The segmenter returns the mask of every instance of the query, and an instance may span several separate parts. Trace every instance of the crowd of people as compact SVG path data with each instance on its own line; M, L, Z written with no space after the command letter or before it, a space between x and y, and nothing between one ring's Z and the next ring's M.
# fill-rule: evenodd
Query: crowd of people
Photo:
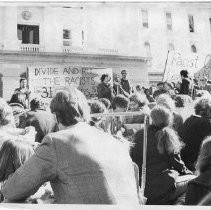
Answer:
M159 82L155 91L151 88L146 88L139 85L132 87L127 77L127 70L121 70L122 78L117 77L111 86L109 74L102 74L101 83L97 86L98 98L92 99L87 99L82 92L73 87L57 92L51 101L49 109L44 109L40 98L29 99L30 92L27 87L27 79L20 79L20 88L16 89L9 103L0 97L0 194L1 202L46 203L73 204L123 204L172 205L176 204L193 205L210 205L211 175L209 164L211 164L211 96L208 92L203 95L195 94L186 70L181 71L181 82L177 84L166 82ZM143 188L142 169L144 150L144 134L147 130L146 165L146 179ZM145 116L149 116L149 125L143 127ZM130 113L125 116L121 113Z

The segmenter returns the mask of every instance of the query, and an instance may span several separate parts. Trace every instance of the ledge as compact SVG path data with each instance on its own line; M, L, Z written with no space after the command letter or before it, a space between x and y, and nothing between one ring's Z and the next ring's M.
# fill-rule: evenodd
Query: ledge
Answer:
M18 51L0 50L0 60L5 60L5 56L6 58L7 56L12 58L14 55L14 60L20 60L20 57L31 58L38 60L40 59L47 58L45 59L51 58L55 58L56 60L60 60L76 58L87 59L97 59L116 60L122 60L133 61L146 62L151 61L152 58L150 57L129 56L123 55L114 55L94 54L87 54L71 53L67 53L47 52L30 52Z

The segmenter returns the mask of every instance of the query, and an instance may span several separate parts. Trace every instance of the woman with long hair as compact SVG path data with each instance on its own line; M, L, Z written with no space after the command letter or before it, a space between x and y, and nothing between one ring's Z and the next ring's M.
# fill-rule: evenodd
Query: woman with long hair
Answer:
M171 111L173 115L173 120L172 127L180 136L180 132L183 125L183 119L181 115L176 111L175 102L170 96L169 94L163 94L159 95L156 101L156 104L160 106L164 106L165 107Z
M33 150L33 146L30 142L13 137L15 138L8 138L8 140L5 140L1 147L0 152L0 177L1 187L3 187L6 183L8 178L21 166L25 163L34 152ZM1 196L1 202L4 199L2 195ZM7 138L6 135L5 138Z
M90 115L90 110L84 95L72 86L69 90L58 92L52 100L50 106L51 110L55 115L58 123L59 131L46 135L42 142L37 148L34 155L10 178L2 191L4 196L11 200L18 200L29 196L39 188L45 181L50 181L54 194L56 203L83 204L129 204L134 205L139 204L136 181L135 179L134 166L130 157L128 145L116 139L110 135L94 127L89 125Z
M210 205L210 201L205 203L204 200L202 203L203 198L208 194L211 192L211 136L208 136L202 143L196 165L197 172L199 176L195 179L189 182L186 197L185 204L188 205L198 205L196 204L205 205Z
M186 191L188 181L193 178L192 175L185 175L190 173L185 166L180 157L180 151L183 145L180 141L178 136L175 131L171 128L173 120L173 116L170 110L162 106L157 106L153 108L150 114L152 124L148 126L147 135L148 139L147 143L146 182L145 191L145 195L147 198L147 204L168 204L174 201L181 195ZM143 130L139 130L135 136L134 147L131 152L132 158L135 163L141 168L142 167L143 151ZM139 180L141 186L141 176Z

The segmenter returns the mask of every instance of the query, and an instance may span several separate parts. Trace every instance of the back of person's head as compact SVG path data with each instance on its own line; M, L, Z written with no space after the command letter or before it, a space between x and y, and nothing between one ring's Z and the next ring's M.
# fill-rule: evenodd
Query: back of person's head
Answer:
M184 77L184 78L188 78L188 71L186 70L181 70L180 73L180 75Z
M9 176L10 175L16 171L19 167L25 163L34 152L33 149L33 145L29 142L24 140L20 140L15 138L13 139L9 139L5 141L4 142L1 147L0 152L0 182L7 180Z
M113 100L112 105L113 110L114 110L118 107L127 109L129 105L129 101L130 102L128 98L123 95L118 95L116 96L115 96Z
M175 109L175 101L169 96L171 95L166 94L162 94L158 96L156 100L157 105L164 106L172 111L176 110Z
M129 99L130 99L130 102L132 102L138 105L138 108L140 108L146 105L147 103L147 99L139 96L135 94L131 95Z
M90 101L90 105L89 103L91 110L91 114L94 114L107 112L107 110L104 104L101 102L97 100L94 100ZM91 117L92 122L91 120L90 124L93 125L95 125L91 122L97 123L98 121L98 123L104 118L100 117Z
M10 103L18 103L22 105L25 109L27 108L26 99L24 94L17 92L18 93L14 93L11 98Z
M196 166L197 171L201 174L202 173L206 170L211 166L211 136L209 136L205 138L201 145L200 151L199 154L197 161Z
M210 118L211 116L211 96L205 96L203 97L202 97L196 100L194 106L195 114L198 115L199 115L206 118Z
M56 115L58 122L65 126L68 126L73 125L80 121L84 121L88 122L90 119L90 108L88 104L87 100L83 93L77 89L73 87L72 87L65 90L58 92L52 100L50 106L51 112L56 114Z
M101 102L97 100L94 100L90 102L91 114L98 113L103 113L107 110L104 104Z
M109 75L107 74L103 74L100 79L102 83L104 81L107 76L109 79Z
M175 99L175 106L179 108L188 106L190 104L193 102L191 97L187 95L176 95L174 101Z
M3 126L10 125L14 126L15 124L15 122L12 109L3 98L0 98L0 127Z
M152 118L152 124L159 130L156 132L157 144L157 148L159 153L162 154L169 153L167 154L179 153L183 145L179 140L179 138L175 131L171 128L173 120L173 115L170 110L166 108L163 106L155 106L152 110L150 114L151 120Z
M106 98L99 98L101 99L97 99L104 104L107 109L109 109L111 105L111 102Z
M38 109L42 108L42 103L41 99L37 98L35 98L31 100L30 103L30 107L32 111L36 111L34 110Z

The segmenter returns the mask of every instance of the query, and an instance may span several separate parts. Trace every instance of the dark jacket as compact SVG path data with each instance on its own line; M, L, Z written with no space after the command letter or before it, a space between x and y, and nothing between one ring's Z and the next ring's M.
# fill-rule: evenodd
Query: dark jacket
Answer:
M188 183L188 189L186 195L185 204L188 205L195 205L199 204L199 203L207 194L211 192L211 165L208 169L196 178L192 180Z
M147 198L147 204L166 204L168 200L169 195L174 192L175 188L175 183L178 176L190 173L185 166L181 159L179 154L175 154L169 155L167 153L162 155L158 152L157 147L157 141L155 135L158 130L156 127L151 125L148 129L147 143L146 172L146 178L145 195ZM132 160L139 166L140 172L142 168L143 148L143 130L141 130L136 133L134 142L135 144L131 151ZM141 187L141 173L140 173L139 182Z
M130 96L131 90L131 86L128 80L121 79L121 85L124 91L126 91Z
M26 120L26 126L34 126L37 133L35 139L36 142L41 142L45 135L46 135L49 133L51 133L57 131L58 129L56 121L54 117L54 115L47 111L40 109L35 110L37 111L30 111L27 113Z
M182 139L185 144L185 148L181 151L181 155L183 160L188 168L193 171L195 170L195 162L197 159L200 146L202 142L205 137L211 134L211 124L209 120L205 118L198 116L193 115L188 118L187 118L182 127L182 130L180 135Z
M113 97L112 88L104 83L102 82L97 86L97 90L98 98L106 98L111 101Z
M188 78L184 78L183 80L182 78L182 82L180 87L179 94L183 94L188 95L189 94L190 84L190 80Z

